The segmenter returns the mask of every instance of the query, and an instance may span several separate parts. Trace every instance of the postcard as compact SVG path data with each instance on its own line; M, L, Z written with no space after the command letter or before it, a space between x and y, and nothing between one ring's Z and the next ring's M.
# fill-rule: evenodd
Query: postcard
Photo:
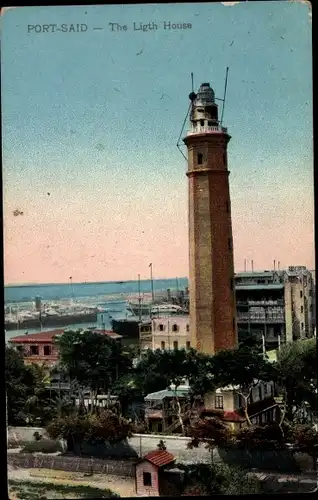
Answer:
M20 449L20 453L9 453L9 484L14 490L21 479L18 470L36 468L53 469L63 459L64 474L72 475L89 467L69 458L47 455L37 467L32 453L43 446L63 455L65 449L78 449L64 434L57 447L51 425L71 408L86 407L88 413L120 399L121 418L139 421L127 443L136 460L150 454L135 470L129 465L109 464L103 487L122 496L163 495L160 466L168 469L206 453L174 443L156 446L174 433L186 440L190 411L182 402L191 384L191 374L177 373L141 363L142 357L173 356L213 357L226 350L235 350L253 341L264 359L279 359L281 349L299 340L311 339L316 335L313 154L312 41L311 7L309 2L248 2L190 3L15 7L2 9L2 154L3 182L5 337L8 360L20 364L21 380L34 380L18 394L14 379L7 378L8 447ZM232 426L260 423L257 411L243 405L245 393L230 396L210 387L204 407ZM108 342L118 357L110 375L99 368L105 359ZM161 398L175 398L178 385L178 403L167 411L149 396L161 392ZM263 422L279 420L279 403L265 404ZM274 384L255 389L260 399L274 397ZM144 366L143 387L138 394L136 378ZM156 436L141 439L136 427ZM105 471L96 461L94 473ZM118 437L124 426L117 420ZM189 479L188 493L196 489ZM117 481L121 471L127 480ZM77 358L80 343L83 359ZM75 358L79 371L71 364Z

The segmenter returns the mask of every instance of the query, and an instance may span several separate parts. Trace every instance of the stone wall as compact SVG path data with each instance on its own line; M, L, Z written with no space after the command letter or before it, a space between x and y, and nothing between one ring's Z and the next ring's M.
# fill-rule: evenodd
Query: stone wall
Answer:
M103 473L107 475L116 475L121 476L134 477L135 473L135 468L134 461L129 461L103 460L70 456L46 456L48 455L35 456L31 454L18 454L8 454L8 465L19 468L39 468L61 470L73 472L92 473Z

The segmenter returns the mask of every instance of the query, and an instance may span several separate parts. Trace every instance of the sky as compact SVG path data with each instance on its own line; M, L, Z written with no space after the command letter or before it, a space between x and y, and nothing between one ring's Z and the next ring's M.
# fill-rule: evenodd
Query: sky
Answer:
M225 70L229 67L227 92L223 123L232 137L228 147L235 264L236 272L243 270L245 259L254 261L254 269L272 269L274 258L282 268L292 265L314 266L314 233L311 15L307 4L295 2L263 2L233 4L200 3L192 4L28 7L8 9L1 17L2 54L2 114L4 221L4 275L6 284L66 282L72 275L74 282L124 280L149 277L149 262L153 263L154 278L188 276L188 192L187 165L176 145L188 107L192 71L196 90L202 82L210 82L218 98L223 98ZM61 25L83 25L83 32L43 31L41 26L49 24L65 30ZM169 23L191 23L192 28L172 30L163 27ZM156 23L158 30L133 30L134 26ZM127 30L112 31L110 23L126 24Z

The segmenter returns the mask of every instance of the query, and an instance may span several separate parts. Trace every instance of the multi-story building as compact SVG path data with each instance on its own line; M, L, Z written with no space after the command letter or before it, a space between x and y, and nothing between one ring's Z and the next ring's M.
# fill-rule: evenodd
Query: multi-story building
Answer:
M191 344L190 323L188 315L177 316L170 316L154 318L151 320L140 323L139 328L140 350L149 349L155 350L158 349L166 349L168 350L173 349L190 348Z
M45 364L49 366L55 365L59 357L59 351L58 346L54 341L55 338L62 335L65 329L56 330L31 334L26 334L14 337L9 340L9 343L16 346L18 350L22 353L26 364L36 363ZM107 336L114 339L121 339L121 336L111 331L97 330L91 330L93 331Z
M280 343L290 342L294 340L313 337L315 328L314 297L314 284L311 273L303 266L291 267L286 270L271 270L259 272L255 271L239 273L235 275L235 281L237 316L238 330L241 337L245 332L265 340L266 349L279 347Z

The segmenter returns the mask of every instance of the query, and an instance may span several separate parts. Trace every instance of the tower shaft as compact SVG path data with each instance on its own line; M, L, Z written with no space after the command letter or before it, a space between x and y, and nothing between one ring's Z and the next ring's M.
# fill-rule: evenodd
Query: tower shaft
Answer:
M217 107L214 102L214 92L210 103L197 98L191 114L192 129L184 140L188 150L189 206L189 261L190 267L189 280L191 345L201 352L212 354L220 350L233 348L237 346L236 306L235 301L233 244L229 180L229 172L227 166L227 146L230 139L226 129L219 125L217 117Z

